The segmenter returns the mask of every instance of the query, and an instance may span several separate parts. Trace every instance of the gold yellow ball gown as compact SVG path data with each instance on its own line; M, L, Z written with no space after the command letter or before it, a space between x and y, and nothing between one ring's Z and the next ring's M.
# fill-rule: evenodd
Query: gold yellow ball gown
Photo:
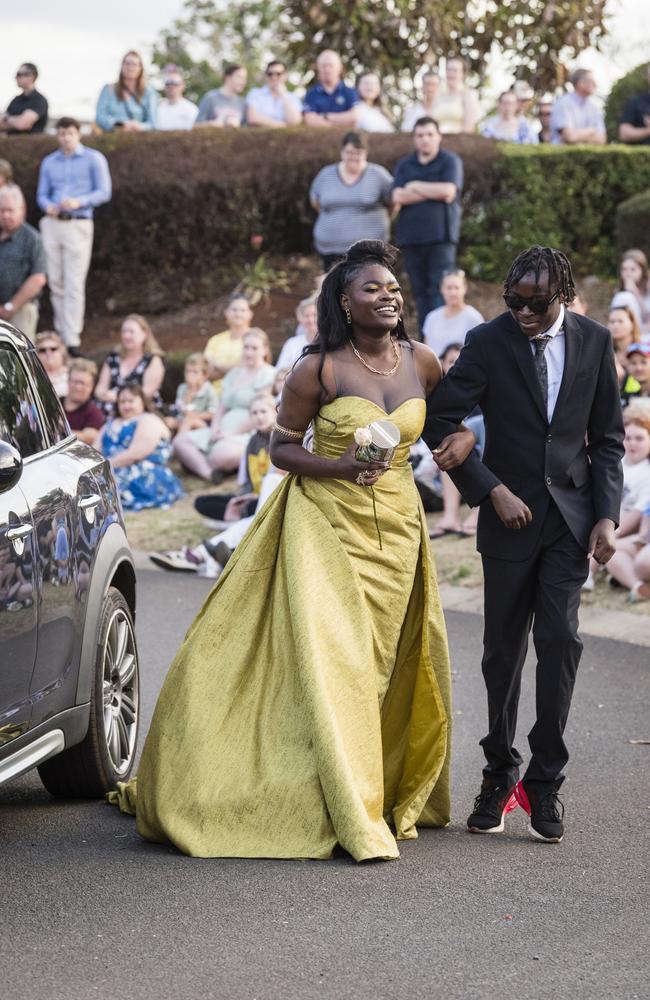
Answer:
M408 461L409 446L419 438L425 415L424 399L409 398L391 413L361 397L341 396L322 408L314 423L314 452L334 459L351 443L355 428L387 415L400 427L401 442L392 465L371 490L348 481L287 476L262 508L189 630L163 684L136 778L111 795L124 811L136 814L138 832L147 840L172 844L189 856L206 857L329 858L338 843L357 860L399 857L397 840L417 837L416 825L444 827L449 821L450 678L447 643L424 515Z

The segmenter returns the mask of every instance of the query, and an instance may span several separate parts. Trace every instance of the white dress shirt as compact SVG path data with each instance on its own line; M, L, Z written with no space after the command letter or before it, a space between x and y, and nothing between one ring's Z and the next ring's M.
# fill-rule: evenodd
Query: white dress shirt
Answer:
M565 335L563 327L565 316L565 307L561 305L558 317L551 327L536 337L531 339L530 344L531 352L535 355L534 340L542 336L548 336L552 338L547 344L544 354L547 366L548 380L547 420L550 424L558 397L564 368L565 354Z

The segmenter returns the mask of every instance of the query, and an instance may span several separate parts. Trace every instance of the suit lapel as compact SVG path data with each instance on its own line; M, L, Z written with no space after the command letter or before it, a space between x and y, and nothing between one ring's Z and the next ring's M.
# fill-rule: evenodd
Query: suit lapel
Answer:
M510 330L509 342L515 358L530 392L545 422L548 422L546 406L543 400L537 372L535 368L533 354L528 340L512 317L508 314Z
M565 403L569 396L581 358L583 336L575 317L567 310L565 314L564 326L565 334L565 355L563 373L557 400L553 413L553 421Z

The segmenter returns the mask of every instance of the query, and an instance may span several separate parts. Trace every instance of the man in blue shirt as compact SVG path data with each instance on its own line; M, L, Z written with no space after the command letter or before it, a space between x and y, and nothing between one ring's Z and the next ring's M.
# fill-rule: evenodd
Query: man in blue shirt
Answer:
M397 219L395 237L397 245L403 249L406 266L415 300L421 330L427 313L443 304L440 288L441 277L456 266L456 250L460 234L461 210L460 203L463 181L463 167L461 159L454 153L440 148L441 136L436 120L427 116L417 120L414 127L414 153L399 160L394 173L395 178L391 201L400 209Z
M307 91L303 105L304 121L306 125L326 127L337 126L354 127L357 122L359 97L354 89L345 85L342 79L343 69L340 56L332 50L325 50L319 54L316 63L318 82Z
M56 123L59 150L47 156L41 163L37 192L38 205L45 214L39 222L47 259L47 271L56 332L61 336L73 356L78 355L85 311L85 283L92 253L94 208L109 201L112 193L111 180L108 163L104 155L81 144L79 123L73 118L63 117Z

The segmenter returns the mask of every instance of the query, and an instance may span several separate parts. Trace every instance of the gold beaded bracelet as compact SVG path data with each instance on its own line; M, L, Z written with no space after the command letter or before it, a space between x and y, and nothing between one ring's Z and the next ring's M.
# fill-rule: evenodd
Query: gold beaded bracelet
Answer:
M275 422L271 430L287 437L298 440L303 440L306 431L297 431L286 428Z

